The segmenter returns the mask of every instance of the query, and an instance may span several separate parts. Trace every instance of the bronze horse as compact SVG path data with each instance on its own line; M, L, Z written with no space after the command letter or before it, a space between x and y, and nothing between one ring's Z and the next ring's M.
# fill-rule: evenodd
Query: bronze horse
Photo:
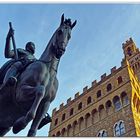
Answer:
M44 116L47 112L51 102L55 99L56 94L58 87L58 81L56 76L59 63L61 57L64 53L67 45L71 36L71 32L72 28L76 25L76 21L72 24L70 19L64 19L64 13L61 18L61 21L60 25L53 35L48 44L45 50L39 59L29 65L22 73L19 77L18 80L17 85L14 87L10 87L12 86L7 87L1 91L0 92L0 136L4 136L12 127L13 129L13 133L17 133L26 127L31 120L33 121L27 136L35 136L38 128Z

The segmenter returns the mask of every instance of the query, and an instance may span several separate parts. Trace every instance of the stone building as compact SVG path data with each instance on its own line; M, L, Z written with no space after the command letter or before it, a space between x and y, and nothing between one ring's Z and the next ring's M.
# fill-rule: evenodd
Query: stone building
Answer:
M119 68L113 67L109 75L103 74L99 82L93 80L91 87L87 87L83 88L83 94L76 93L74 99L69 98L66 105L61 104L59 110L55 108L52 113L52 121L49 132L49 136L55 136L59 137L66 136L78 136L82 137L87 136L98 137L109 136L107 137L120 136L130 136L128 137L140 136L140 86L139 82L140 78L140 52L138 48L137 49L134 42L131 38L122 44L124 53L124 57Z

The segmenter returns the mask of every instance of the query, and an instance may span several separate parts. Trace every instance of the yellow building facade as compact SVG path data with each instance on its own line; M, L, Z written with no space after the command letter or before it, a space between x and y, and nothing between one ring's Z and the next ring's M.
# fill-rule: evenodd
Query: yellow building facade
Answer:
M83 93L76 93L74 99L69 98L66 105L61 104L58 110L55 108L52 113L52 121L49 132L49 136L64 137L78 137L78 136L82 137L86 136L87 137L102 137L106 136L110 137L117 136L127 136L131 137L140 136L140 83L139 85L140 77L140 52L131 37L129 40L122 44L124 53L124 57L119 68L114 67L109 71L111 71L109 75L103 74L100 81L98 83L96 80L92 82L91 87L87 87L87 86L83 88Z

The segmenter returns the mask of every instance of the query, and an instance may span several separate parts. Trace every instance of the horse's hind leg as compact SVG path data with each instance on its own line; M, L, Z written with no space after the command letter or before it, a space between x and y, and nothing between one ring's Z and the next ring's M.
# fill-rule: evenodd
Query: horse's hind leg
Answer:
M35 118L36 112L41 101L44 96L45 92L45 87L41 85L33 88L32 89L32 93L34 89L35 93L35 98L33 103L30 109L27 113L26 116L24 116L18 119L15 123L13 127L13 133L17 134L15 133L17 133L26 127L31 120ZM25 91L28 89L25 87L26 88ZM29 86L28 87L29 89Z
M4 136L4 135L10 131L11 127L8 128L0 127L0 137Z

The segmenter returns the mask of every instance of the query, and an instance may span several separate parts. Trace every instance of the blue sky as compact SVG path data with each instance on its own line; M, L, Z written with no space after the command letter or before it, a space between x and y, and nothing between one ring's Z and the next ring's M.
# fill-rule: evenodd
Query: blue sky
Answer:
M72 37L69 43L66 51L64 55L62 56L58 71L59 88L55 99L52 103L49 110L50 115L54 107L60 108L58 107L62 102L66 103L67 99L70 97L74 98L75 93L79 92L82 93L82 89L86 86L91 86L91 82L97 79L99 81L101 75L105 73L109 74L111 68L115 66L119 67L121 63L123 56L122 43L131 37L132 37L138 48L140 45L140 5L136 4L80 4L46 4L48 3L40 4L16 4L0 4L0 57L1 55L0 66L8 60L4 58L4 49L6 36L9 28L8 22L11 21L15 30L15 36L16 44L18 48L24 48L25 44L29 41L35 42L36 46L36 56L38 59L46 46L53 33L60 24L60 18L63 12L67 18L71 18L72 21L77 20L77 24L72 32ZM29 124L26 129L15 135L10 131L6 136L26 136L29 128L31 124ZM48 125L41 129L43 130L38 131L37 136L47 136L49 129L49 125Z

